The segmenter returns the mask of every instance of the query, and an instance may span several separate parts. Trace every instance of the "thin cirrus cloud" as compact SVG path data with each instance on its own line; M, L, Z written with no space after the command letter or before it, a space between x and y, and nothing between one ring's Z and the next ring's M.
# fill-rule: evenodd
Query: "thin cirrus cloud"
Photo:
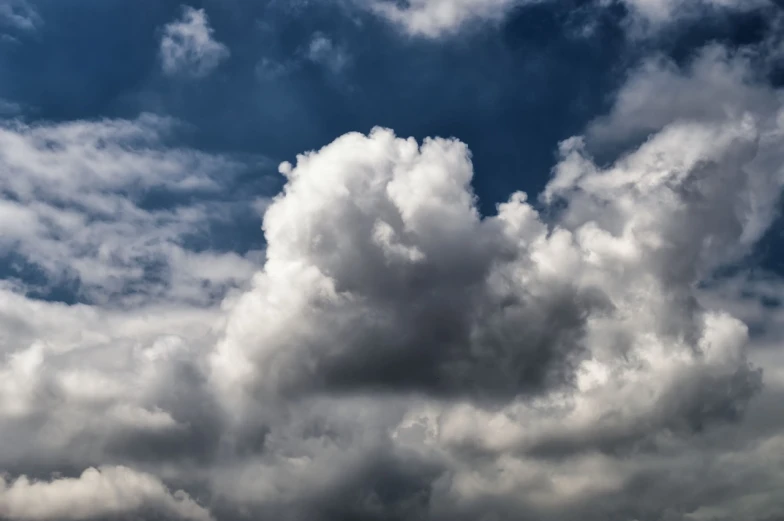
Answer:
M182 17L166 25L163 29L163 34L160 44L160 55L162 70L169 75L183 75L198 78L206 76L216 69L220 63L230 57L230 51L225 45L215 40L214 31L204 10L185 6L182 10Z

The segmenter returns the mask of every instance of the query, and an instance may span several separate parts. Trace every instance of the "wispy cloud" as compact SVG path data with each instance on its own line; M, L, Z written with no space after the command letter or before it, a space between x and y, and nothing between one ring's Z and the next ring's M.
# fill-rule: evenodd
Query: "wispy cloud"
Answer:
M398 2L390 0L373 0L357 4L367 8L400 27L410 35L432 38L453 35L471 23L484 23L501 21L509 12L518 7L556 0L409 0L405 2ZM601 9L622 3L629 11L629 26L635 35L647 34L675 21L700 15L708 9L750 10L768 6L767 0L599 0L592 8Z
M213 38L214 30L210 27L208 17L203 9L198 10L190 7L184 7L182 18L165 26L160 46L160 54L163 71L167 74L172 75L182 74L194 77L204 77L217 68L219 64L230 56L230 50L224 45Z
M339 74L347 67L350 62L350 56L346 50L334 44L332 40L322 34L316 34L312 39L307 50L307 55L308 59L315 63L320 64L333 74Z
M30 3L26 0L0 0L0 29L4 26L25 31L30 31L34 30L42 24L42 19Z
M336 78L341 76L351 64L352 56L345 46L336 43L328 36L317 31L311 37L307 44L299 47L293 56L280 60L267 57L262 58L256 65L256 76L262 80L274 80L295 72L301 69L304 65L311 63L321 68L328 74Z
M0 127L0 156L4 164L0 177L0 191L7 195L0 203L0 252L15 255L43 270L49 280L73 279L82 295L89 299L149 298L159 296L200 298L201 293L192 293L193 283L212 285L216 291L233 280L247 276L251 264L234 254L217 255L206 252L199 256L187 250L182 244L220 212L220 207L210 204L208 195L221 189L222 182L243 168L241 164L186 149L167 149L161 145L174 122L153 116L144 116L134 121L113 120L74 122L49 126L29 126L14 122ZM159 209L144 202L150 193L169 196L170 200L202 194L201 202Z

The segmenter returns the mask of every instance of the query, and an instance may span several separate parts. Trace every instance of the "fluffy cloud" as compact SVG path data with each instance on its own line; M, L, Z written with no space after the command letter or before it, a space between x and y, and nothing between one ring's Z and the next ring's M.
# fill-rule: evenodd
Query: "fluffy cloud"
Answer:
M122 515L135 512L155 512L174 519L184 519L198 521L212 521L211 515L181 490L171 494L157 478L122 467L104 467L100 469L91 468L86 470L77 478L60 478L48 482L32 481L24 475L8 483L0 477L0 516L13 519L46 520L61 519L76 520L102 518L116 518Z
M108 310L86 305L69 306L58 303L32 300L5 286L0 289L0 320L3 330L0 340L2 382L0 386L0 434L7 442L0 450L0 468L21 473L78 469L119 459L130 465L158 458L164 453L168 459L202 457L215 450L220 417L207 388L200 360L212 341L220 319L215 310L169 303L144 306L128 310Z
M767 108L781 103L782 94L761 85L755 79L758 72L749 67L746 61L735 56L722 47L714 45L700 51L688 66L688 75L684 76L675 64L662 57L648 59L632 73L617 95L616 101L610 113L592 123L587 133L588 141L596 145L617 145L629 140L637 140L661 129L674 120L688 120L708 123L721 121L728 117L740 117L745 110L754 113L766 112Z
M169 24L164 27L160 47L160 55L162 68L166 74L173 75L183 74L195 77L202 77L208 75L223 61L229 57L230 52L226 46L213 38L213 30L210 26L208 18L204 10L184 6L182 18Z
M167 138L177 124L151 115L134 120L83 121L31 126L13 121L0 128L0 231L0 255L4 280L0 288L0 375L0 437L7 441L0 450L0 468L22 474L99 466L111 459L133 464L165 455L169 458L203 458L217 449L220 416L207 388L201 361L220 326L219 300L249 280L256 266L252 252L245 256L212 250L199 239L211 225L254 212L255 200L237 200L222 193L224 185L249 167L230 159L167 146ZM52 300L60 298L76 304L37 300L40 295Z
M466 146L453 140L427 140L420 150L415 141L398 139L390 132L379 129L367 137L350 133L318 153L301 157L297 168L282 167L289 180L282 196L268 208L264 225L268 245L266 271L256 277L257 291L242 297L235 312L240 322L232 322L218 360L232 359L248 346L260 346L251 356L265 374L253 381L276 388L311 386L349 390L382 388L453 393L513 394L566 380L565 367L577 353L577 342L587 309L604 307L601 291L589 285L578 287L558 273L548 274L547 259L524 258L519 267L514 261L517 244L540 241L542 251L558 255L558 248L569 247L558 233L549 238L538 221L519 222L511 216L484 222L478 216L469 187L472 171ZM531 281L523 289L509 280L521 265L531 266ZM529 209L516 201L508 209L525 219ZM514 322L530 324L528 330L515 332ZM244 318L265 326L257 328L243 322ZM522 230L527 236L514 236L514 230Z
M698 401L691 406L681 393L682 407L702 411L732 409L754 392L756 377L744 361L745 327L727 315L711 313L696 307L693 286L714 269L743 256L771 222L783 177L762 160L775 151L781 130L776 116L757 121L750 117L730 118L721 125L673 124L608 170L599 169L584 153L579 138L562 143L562 160L544 194L546 204L563 201L568 205L557 223L546 223L521 193L499 207L497 216L480 218L470 188L472 170L466 146L454 140L428 139L420 146L379 128L368 136L348 134L316 153L300 156L296 166L282 165L288 184L266 213L267 264L254 281L255 290L238 299L214 364L229 375L242 375L259 388L281 392L315 389L349 393L361 391L420 392L434 396L506 396L551 394L554 405L576 390L627 401L623 393L640 394L622 375L642 386L641 375L648 371L653 402L635 412L659 407L672 388L687 385ZM699 402L713 395L728 398L727 404ZM704 380L725 390L708 391L694 382ZM768 140L770 149L758 145Z
M783 183L784 114L779 92L756 81L747 57L708 48L682 69L659 59L632 73L612 110L580 136L563 141L550 181L538 200L516 192L491 215L480 215L471 186L474 171L468 146L455 139L404 139L387 129L347 134L280 167L287 185L264 209L265 260L196 248L190 234L232 214L225 206L254 204L221 199L223 180L247 168L235 160L166 145L173 122L156 117L31 126L8 122L0 132L0 247L15 275L0 285L0 440L0 516L23 520L112 518L329 520L356 519L606 521L765 520L784 515L780 494L784 444L781 310L760 305L763 295L781 295L748 275L717 278L716 271L745 259L772 225ZM78 281L74 305L36 299L33 288L63 279ZM627 151L609 163L596 161L590 151L620 141ZM653 112L641 101L654 91L670 99ZM692 94L712 84L720 109Z
M457 140L429 139L421 144L378 128L369 135L349 134L280 168L289 182L266 213L267 262L251 291L231 302L226 332L211 360L224 403L238 407L236 419L265 413L280 397L297 397L296 420L269 422L265 445L272 453L243 471L250 489L235 496L279 505L266 490L304 493L316 514L333 502L342 506L331 516L455 519L479 517L557 519L679 519L679 512L719 518L738 512L760 519L779 508L773 501L750 511L739 498L722 503L708 487L687 495L662 484L641 495L638 488L681 466L677 459L691 453L691 465L706 465L712 451L698 445L702 433L732 429L761 389L761 372L750 363L748 327L714 302L707 304L699 283L748 254L772 222L784 177L778 158L784 118L777 94L758 86L759 96L744 97L744 74L728 78L740 92L728 100L731 109L709 118L673 113L644 144L605 168L593 162L580 137L562 142L560 160L537 208L517 193L492 216L480 217L470 187L472 171L468 149ZM713 465L717 482L730 478L734 464L746 467L753 482L776 474L775 462L754 466L780 442L775 436L756 449L739 448L738 462ZM701 84L704 69L745 68L748 62L708 50L672 79L691 89ZM399 460L418 469L425 482L400 476ZM312 429L319 433L317 445L296 443ZM359 416L364 427L351 428L345 414ZM362 467L365 461L375 461L373 478ZM392 497L378 497L384 486L396 491ZM360 405L366 396L375 396L376 404ZM333 487L337 478L353 491ZM644 68L629 86L651 72ZM333 468L351 469L338 478ZM372 441L374 431L390 433ZM638 454L627 462L621 454Z

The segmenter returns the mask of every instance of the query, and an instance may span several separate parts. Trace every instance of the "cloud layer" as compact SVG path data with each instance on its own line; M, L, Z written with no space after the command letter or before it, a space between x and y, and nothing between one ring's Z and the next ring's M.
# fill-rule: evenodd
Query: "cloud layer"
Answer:
M252 175L256 159L211 153L171 144L179 124L163 116L29 123L6 120L0 130L0 390L0 517L17 520L176 519L231 521L249 519L309 520L768 521L783 518L784 364L782 344L781 281L742 269L776 224L784 179L784 99L764 77L762 47L739 52L712 44L679 64L657 56L632 69L609 110L578 135L561 141L549 180L540 195L515 192L491 212L480 212L470 145L455 138L405 138L386 128L349 133L280 165L284 186L275 197L255 199L229 190L233 178ZM184 18L163 30L174 72L204 78L229 52L214 40L204 12L186 8ZM229 253L208 241L212 226L240 227L256 207L265 211L257 251ZM304 56L337 74L347 65L332 39L317 33ZM467 13L493 17L473 3L442 4L435 35ZM437 3L414 2L393 12L429 9Z
M253 267L235 253L220 255L207 251L198 255L183 245L198 234L213 220L221 218L222 209L215 196L230 178L246 167L229 159L185 149L167 149L164 144L175 123L147 114L134 121L112 120L93 122L75 122L45 126L30 126L15 122L0 127L0 157L3 161L0 188L6 196L0 203L0 253L4 261L30 289L46 292L57 286L73 287L88 300L168 298L203 298L204 291L192 292L193 284L209 285L218 292L230 282L247 277ZM194 201L162 208L153 204L155 196ZM21 259L28 267L15 269ZM37 269L44 277L33 277Z
M179 490L172 495L156 477L135 472L125 467L110 467L99 469L91 468L84 471L79 478L68 478L56 479L50 482L34 482L23 476L8 484L0 478L0 514L7 518L39 520L62 519L76 520L115 516L145 509L173 518L201 521L211 521L212 517L185 493Z

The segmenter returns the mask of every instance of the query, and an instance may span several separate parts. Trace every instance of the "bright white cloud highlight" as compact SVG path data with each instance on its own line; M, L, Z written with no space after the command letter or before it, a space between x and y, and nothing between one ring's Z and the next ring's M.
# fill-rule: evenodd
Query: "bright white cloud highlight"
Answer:
M429 37L436 37L454 32L470 21L479 21L500 20L513 6L523 3L519 0L412 0L406 3L392 2L374 0L371 4L373 10L394 23L398 24L407 32L413 35L419 35Z

